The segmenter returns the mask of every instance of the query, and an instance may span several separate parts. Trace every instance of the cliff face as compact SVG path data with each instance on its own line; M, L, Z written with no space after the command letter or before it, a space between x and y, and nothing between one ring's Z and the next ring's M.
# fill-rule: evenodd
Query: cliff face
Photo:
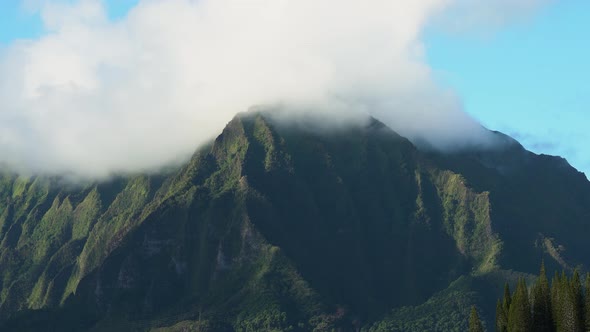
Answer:
M6 329L35 330L45 325L64 330L123 330L162 327L210 330L308 330L351 329L394 317L399 320L399 313L388 315L392 308L421 304L443 289L457 289L457 279L502 275L503 268L533 273L544 254L549 265L588 266L588 224L590 213L590 183L579 173L559 159L530 154L514 142L495 150L445 155L420 152L411 143L377 121L322 131L312 130L302 124L285 125L266 113L238 114L211 145L200 149L185 166L167 174L133 176L85 186L68 186L57 179L25 178L7 173L0 179L0 317ZM452 291L447 290L433 297L433 301ZM468 286L461 294L472 294ZM463 315L461 304L455 310Z

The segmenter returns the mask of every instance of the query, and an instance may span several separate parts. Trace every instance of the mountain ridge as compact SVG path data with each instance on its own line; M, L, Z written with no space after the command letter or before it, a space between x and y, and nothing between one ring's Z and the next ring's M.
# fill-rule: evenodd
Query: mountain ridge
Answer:
M421 304L462 276L475 279L509 269L533 274L543 256L551 267L586 265L584 221L590 222L590 183L580 181L580 174L557 159L530 154L517 144L498 150L441 154L423 151L376 120L326 131L286 125L264 112L250 112L237 115L214 142L198 150L187 164L167 175L141 175L75 188L64 188L46 179L4 175L1 180L0 201L7 202L0 212L0 260L1 274L0 318L7 321L5 327L34 330L36 320L21 317L42 317L44 310L52 311L53 323L62 329L91 328L98 330L120 329L148 323L149 327L192 324L204 330L255 330L259 329L326 330L333 328L351 330L376 323L396 307ZM559 229L553 221L560 206L571 209L566 222L577 234ZM527 200L520 185L553 201L537 212L536 196ZM516 201L522 210L511 209L509 203ZM568 203L573 188L578 199ZM541 222L520 221L521 215ZM543 189L558 182L556 191Z

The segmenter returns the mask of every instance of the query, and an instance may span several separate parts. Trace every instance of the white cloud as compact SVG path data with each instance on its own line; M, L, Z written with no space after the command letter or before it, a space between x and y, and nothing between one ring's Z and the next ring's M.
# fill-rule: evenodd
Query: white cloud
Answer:
M407 1L375 0L143 0L123 19L113 22L107 19L103 5L97 0L83 0L73 3L37 2L49 33L36 40L15 42L0 54L0 161L22 171L50 173L72 173L78 176L103 177L115 173L154 169L188 156L200 144L216 135L236 113L258 104L284 104L292 106L312 105L335 116L342 116L351 110L368 112L382 120L402 134L412 138L423 137L438 147L485 143L487 138L481 127L462 111L460 101L449 91L442 90L433 83L430 70L424 59L420 33L432 16L451 5L451 0L419 0Z

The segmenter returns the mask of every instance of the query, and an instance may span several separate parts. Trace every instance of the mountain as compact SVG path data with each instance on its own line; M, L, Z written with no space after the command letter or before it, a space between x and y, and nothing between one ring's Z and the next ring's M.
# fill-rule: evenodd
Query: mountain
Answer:
M470 307L477 304L489 330L504 282L535 273L543 257L548 270L590 266L588 238L590 234L590 182L561 158L533 154L508 137L495 133L503 143L492 149L474 149L448 154L421 150L374 118L365 123L323 127L314 120L286 123L276 119L272 112L250 112L237 115L211 144L199 149L183 167L160 173L119 177L100 183L72 184L59 178L24 177L5 171L0 180L0 330L24 331L130 331L134 330L181 331L354 331L465 331Z

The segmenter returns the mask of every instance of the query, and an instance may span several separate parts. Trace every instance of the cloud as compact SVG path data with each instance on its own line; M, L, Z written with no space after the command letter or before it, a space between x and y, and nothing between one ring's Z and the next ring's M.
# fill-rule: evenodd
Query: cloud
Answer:
M109 22L103 3L97 0L59 2L28 0L41 11L47 33L39 39L16 41L0 54L0 162L21 171L98 178L118 173L152 170L188 157L197 146L217 135L234 114L255 105L289 105L289 110L313 109L338 117L361 112L376 116L401 134L416 140L424 139L437 148L489 143L484 129L464 112L458 96L435 85L430 68L426 65L420 33L430 19L454 4L451 0L392 1L388 0L142 0L122 19Z

